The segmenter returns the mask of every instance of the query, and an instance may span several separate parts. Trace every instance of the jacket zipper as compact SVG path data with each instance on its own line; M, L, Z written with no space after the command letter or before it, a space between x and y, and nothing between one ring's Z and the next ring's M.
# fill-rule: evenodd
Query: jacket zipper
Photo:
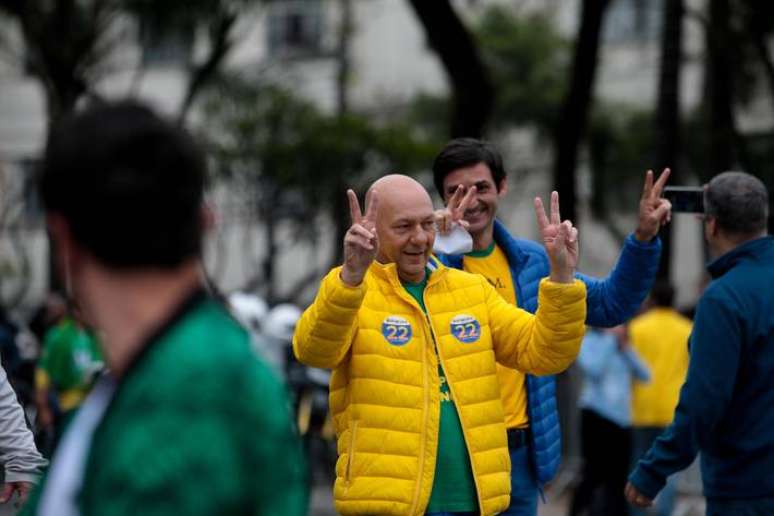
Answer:
M357 426L359 421L354 419L351 423L351 429L350 446L348 454L347 463L345 474L345 480L348 484L351 479L351 470L355 449L355 445Z
M481 490L478 481L478 475L477 475L472 454L469 443L469 439L463 419L461 411L457 408L455 403L455 408L462 424L461 426L470 462L473 475L474 484L476 488L477 499L479 506L479 512L483 515L483 505L481 497ZM444 371L444 375L452 397L452 404L457 398L452 383L446 373L443 363L443 358L436 337L429 314L426 311L425 316L428 323L433 343L440 365ZM424 305L427 307L426 300ZM423 299L424 301L424 292ZM440 431L440 423L439 428Z
M429 391L427 365L427 356L426 349L422 349L423 394L424 398L422 431L420 440L419 465L417 480L415 488L414 498L410 514L414 515L417 511L421 489L422 479L424 471L427 424L429 415Z

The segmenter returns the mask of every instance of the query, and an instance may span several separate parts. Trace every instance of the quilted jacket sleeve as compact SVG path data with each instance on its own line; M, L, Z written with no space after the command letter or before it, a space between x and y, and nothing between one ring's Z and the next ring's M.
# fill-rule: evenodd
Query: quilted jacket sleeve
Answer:
M636 240L633 235L628 235L620 255L614 267L606 278L597 278L580 274L575 275L586 284L588 292L588 316L587 323L592 326L603 327L611 327L621 324L634 316L650 290L654 281L660 260L661 248L660 240L656 237L652 242L643 243Z
M487 294L487 303L490 315L490 327L497 360L503 364L529 374L538 375L556 374L566 369L577 357L585 331L586 307L586 288L584 283L578 280L571 284L561 284L542 279L539 291L539 307L535 315L530 314L507 303L492 289Z
M293 340L293 351L298 360L310 366L324 368L335 368L347 354L357 329L357 315L365 295L367 287L365 281L355 288L347 285L339 278L340 267L333 269L323 280L319 291L314 302L303 314L297 325Z

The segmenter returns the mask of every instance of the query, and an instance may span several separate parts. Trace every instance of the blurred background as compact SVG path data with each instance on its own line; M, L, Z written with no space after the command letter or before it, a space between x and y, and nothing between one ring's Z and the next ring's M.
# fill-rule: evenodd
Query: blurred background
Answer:
M34 190L34 169L51 126L65 112L80 104L128 97L142 99L195 133L209 152L211 176L210 199L219 217L205 251L208 274L221 291L241 295L244 318L265 349L267 340L285 341L294 321L289 305L302 309L313 299L320 277L341 259L341 240L350 223L344 192L350 186L362 192L373 179L389 171L413 174L432 190L429 170L434 156L451 136L484 137L497 143L505 156L510 190L499 216L518 236L536 237L531 198L558 189L564 218L572 218L581 231L582 271L604 276L615 260L623 238L633 230L644 170L672 167L671 185L698 185L725 169L742 169L763 179L771 192L774 179L774 3L764 0L81 0L0 0L0 298L22 360L34 364L44 331L30 332L32 316L44 314L59 283L52 277L43 217ZM660 275L676 285L678 307L691 308L705 282L703 267L706 257L699 220L682 214L664 231L665 249ZM325 420L325 378L279 366L296 386L299 415L321 440L311 453L321 488L313 500L315 515L330 511L326 482L330 436ZM549 500L561 500L577 474L576 372L570 370L560 381L562 416L565 420L565 470L549 493ZM278 343L272 359L286 365L285 349ZM280 323L265 321L280 306ZM698 489L688 478L687 495Z

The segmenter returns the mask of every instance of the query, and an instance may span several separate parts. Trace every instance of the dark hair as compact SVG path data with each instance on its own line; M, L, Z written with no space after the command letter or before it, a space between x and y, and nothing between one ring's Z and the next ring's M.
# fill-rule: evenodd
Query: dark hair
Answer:
M768 214L769 202L767 189L761 180L749 174L741 172L725 172L716 176L709 182L704 195L705 214L715 218L719 227L732 235L752 235L766 230Z
M663 307L672 307L673 305L675 293L674 287L666 280L657 280L654 284L651 290L650 295L652 303L656 306Z
M433 178L435 186L442 198L444 197L443 186L444 177L461 168L470 167L482 163L486 164L491 172L493 180L498 191L502 181L506 176L501 155L491 143L473 138L459 138L449 141L435 159L433 165Z
M133 102L123 102L96 106L64 118L52 131L39 172L39 193L47 211L60 214L68 221L74 239L107 265L118 268L155 267L172 268L200 254L203 229L201 211L206 171L204 156L188 133L154 114L149 108Z

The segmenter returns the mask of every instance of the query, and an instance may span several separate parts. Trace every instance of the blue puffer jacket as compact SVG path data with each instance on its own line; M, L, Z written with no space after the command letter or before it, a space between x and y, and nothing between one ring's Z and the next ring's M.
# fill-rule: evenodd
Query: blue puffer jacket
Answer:
M655 278L660 258L661 244L658 238L648 243L640 243L631 234L625 241L621 254L614 268L606 278L601 279L579 274L575 275L587 284L587 325L600 327L610 327L623 323L634 315L647 295ZM531 434L532 463L535 470L535 477L541 485L551 480L555 475L561 460L561 438L555 393L555 380L553 376L538 377L526 375L526 383ZM543 246L535 242L512 237L499 221L494 222L494 240L507 256L519 307L533 313L537 310L537 295L540 280L549 275L550 269L547 255ZM439 258L448 266L462 269L463 255L443 255Z

